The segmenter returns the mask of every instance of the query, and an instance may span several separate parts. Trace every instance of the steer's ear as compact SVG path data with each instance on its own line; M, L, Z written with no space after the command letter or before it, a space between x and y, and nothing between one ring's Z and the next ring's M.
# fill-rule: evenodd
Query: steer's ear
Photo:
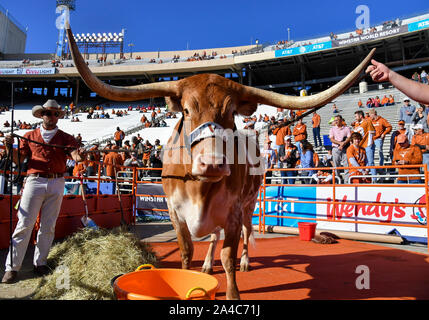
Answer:
M178 97L167 96L165 99L168 106L168 109L174 112L182 112L183 110L180 99Z
M246 101L240 101L237 106L237 113L241 114L239 115L249 116L253 114L256 110L258 105L257 103Z

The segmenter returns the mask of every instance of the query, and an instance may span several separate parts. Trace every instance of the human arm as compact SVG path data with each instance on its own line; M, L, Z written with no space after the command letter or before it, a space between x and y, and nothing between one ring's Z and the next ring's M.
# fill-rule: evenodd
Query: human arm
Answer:
M406 78L390 69L385 65L373 59L371 61L372 65L368 66L365 73L369 73L372 78L374 82L383 82L388 81L399 90L404 93L413 100L425 104L429 104L429 86L425 84L414 81Z
M20 143L24 143L24 145L21 149L21 151L19 155L18 153L18 149L13 148L14 137L11 135L6 135L4 141L3 141L5 148L6 154L7 156L10 152L11 154L11 159L13 163L18 164L18 160L19 158L21 162L28 156L28 152L27 148L28 144L25 140Z
M74 150L70 152L70 155L75 162L81 162L85 160L87 154L84 149L80 148L76 149L74 149Z
M357 161L354 157L349 157L348 159L350 164L354 167L360 167L359 163ZM361 168L359 169L358 170L358 171L364 174L368 172L368 170L366 169Z
M383 139L384 139L386 135L390 133L392 131L392 127L390 123L386 120L384 120L385 129L382 134L381 137Z

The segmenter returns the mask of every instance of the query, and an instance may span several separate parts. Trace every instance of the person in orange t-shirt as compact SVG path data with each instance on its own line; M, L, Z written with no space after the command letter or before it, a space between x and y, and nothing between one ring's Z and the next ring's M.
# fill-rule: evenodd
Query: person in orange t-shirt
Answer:
M385 94L381 101L381 106L387 106L389 103L389 99Z
M274 129L273 128L272 134L276 136L275 143L276 144L272 147L276 152L278 156L280 152L280 150L284 145L285 144L284 139L286 136L291 136L292 134L292 130L291 132L290 126L284 126L282 127L278 127ZM281 125L282 124L284 120L283 118L279 118L278 120L278 124ZM279 164L279 159L277 156L277 164Z
M357 132L353 132L351 135L351 143L346 152L348 164L350 168L349 173L349 177L364 175L368 174L369 170L364 168L356 169L352 167L363 167L367 165L367 159L365 149L361 145L362 138L361 134ZM366 178L350 178L351 183L370 183L372 179Z
M418 146L410 144L408 138L405 134L402 134L397 137L397 142L398 144L394 151L394 154L392 163L395 165L403 165L422 164L423 159L421 150ZM420 177L398 177L397 183L421 183ZM398 174L401 175L420 174L419 168L403 168L405 169L398 168Z
M123 161L121 155L117 152L109 152L104 158L103 165L104 163L105 169L105 175L113 179L115 179L115 170L119 171L120 168L118 166L122 165ZM118 149L118 147L113 145L112 150L114 150ZM114 164L116 164L116 168L114 168Z
M316 111L313 112L312 123L313 129L313 133L315 148L321 148L323 145L321 139L320 132L320 128L321 118L319 114L318 115Z
M414 134L412 137L411 141L411 145L414 145L420 148L423 158L422 163L425 164L429 164L429 133L425 133L422 124L417 124L413 126Z
M85 174L86 172L86 161L81 161L83 162L77 162L73 170L73 176L77 177Z
M374 166L374 162L375 146L374 141L375 129L372 123L371 118L365 119L364 117L364 113L362 110L355 111L355 114L354 132L361 133L362 139L359 145L364 148L366 153L367 161L367 166ZM377 173L375 167L369 170L373 176L374 183L376 179L375 177Z
M405 127L405 122L404 120L400 120L398 123L398 129L392 133L390 141L390 148L389 150L390 158L393 159L393 152L396 147L397 143L397 138L400 134L404 134L408 136L409 134L408 130Z
M384 161L383 146L385 136L391 132L392 131L392 127L390 123L385 119L377 114L377 111L374 109L370 109L369 112L372 122L373 125L375 129L374 142L375 148L378 149L379 155L379 165L382 166L384 165Z
M295 138L295 143L298 149L299 153L301 153L301 145L302 141L307 139L307 128L305 124L303 123L302 118L301 118L295 126L293 130L294 140Z
M117 127L117 129L114 134L114 139L117 147L122 147L122 142L125 137L125 133L119 128L121 127Z

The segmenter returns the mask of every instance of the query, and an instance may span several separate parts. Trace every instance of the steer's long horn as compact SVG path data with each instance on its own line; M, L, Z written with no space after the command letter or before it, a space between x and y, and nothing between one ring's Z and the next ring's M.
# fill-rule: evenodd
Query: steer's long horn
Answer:
M73 36L70 26L66 23L66 30L71 53L76 67L87 86L99 95L111 100L118 101L134 101L148 98L170 96L176 96L178 90L177 85L178 81L172 81L153 83L124 87L113 86L105 83L98 79L90 70L79 51Z
M334 86L324 91L314 95L302 97L289 96L248 86L243 86L241 96L242 99L246 101L250 101L286 109L309 109L324 105L328 103L340 95L350 87L357 79L366 66L370 61L376 49L374 48L362 62L348 75Z

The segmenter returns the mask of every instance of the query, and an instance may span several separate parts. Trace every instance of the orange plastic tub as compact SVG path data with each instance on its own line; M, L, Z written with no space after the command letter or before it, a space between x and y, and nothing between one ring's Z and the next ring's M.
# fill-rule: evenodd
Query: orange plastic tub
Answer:
M151 266L151 269L146 269L140 270L147 265L139 266L136 271L120 276L114 281L113 286L117 300L214 300L219 286L218 280L214 277L210 275L196 271L181 269L156 269Z

